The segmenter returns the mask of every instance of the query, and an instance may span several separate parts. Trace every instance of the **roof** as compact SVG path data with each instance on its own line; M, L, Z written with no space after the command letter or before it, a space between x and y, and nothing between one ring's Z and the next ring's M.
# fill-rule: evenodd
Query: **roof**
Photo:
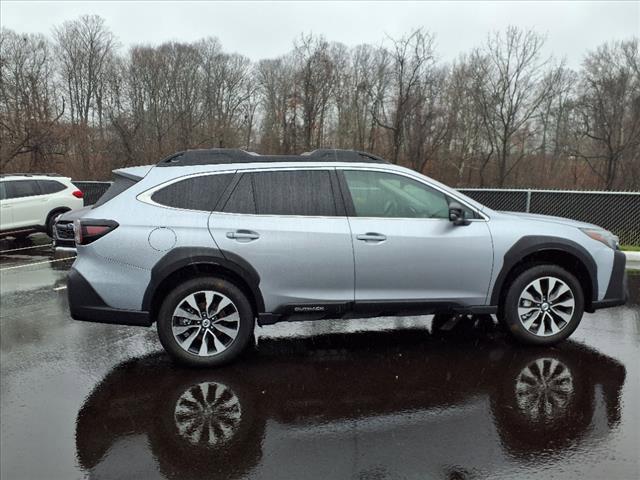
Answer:
M39 177L47 177L66 178L70 178L59 174L53 173L5 173L0 175L0 179L7 179L10 177L30 178Z
M364 152L352 150L328 149L320 149L298 155L263 155L238 149L203 149L199 150L190 150L179 152L160 161L156 166L160 167L185 166L221 164L256 163L301 162L353 162L376 163L388 163L383 159L374 155Z

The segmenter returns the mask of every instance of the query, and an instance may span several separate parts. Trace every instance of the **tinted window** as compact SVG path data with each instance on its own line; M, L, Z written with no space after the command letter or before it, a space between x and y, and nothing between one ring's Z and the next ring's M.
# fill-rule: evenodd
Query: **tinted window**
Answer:
M214 210L218 201L234 174L215 174L189 178L174 183L154 193L151 198L154 202L171 207L184 209L208 211Z
M344 174L352 199L356 216L365 217L410 218L439 218L448 219L448 200L444 194L421 183L404 176L381 172L346 170Z
M6 195L5 182L0 182L0 200L4 200L6 197Z
M224 212L248 214L255 214L256 210L254 198L251 174L243 174L241 180L239 181L232 194L229 198L224 208Z
M6 194L8 199L15 198L19 198L33 196L41 194L37 183L35 180L16 180L6 182Z
M59 192L65 189L66 187L65 185L57 181L51 180L38 180L37 182L41 190L42 194L50 194L54 193Z
M260 214L281 215L327 216L336 216L336 210L329 171L315 170L297 170L295 171L261 172L252 174L256 213Z

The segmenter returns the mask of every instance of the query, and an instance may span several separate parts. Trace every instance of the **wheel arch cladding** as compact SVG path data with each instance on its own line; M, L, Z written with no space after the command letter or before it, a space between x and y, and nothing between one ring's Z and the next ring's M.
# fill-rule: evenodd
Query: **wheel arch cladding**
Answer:
M264 311L264 301L259 288L260 277L253 267L241 257L233 253L211 248L187 247L180 247L172 250L162 257L151 270L151 278L143 298L142 309L150 312L154 321L158 310L161 300L179 281L199 275L210 275L219 276L235 283L247 295L256 315Z
M585 306L590 306L592 302L597 300L598 291L597 268L596 262L586 249L577 243L564 238L547 236L525 236L519 240L505 253L503 265L493 287L491 298L491 305L499 305L506 286L510 277L519 273L519 267L529 264L543 262L552 263L564 268L577 277L584 291Z

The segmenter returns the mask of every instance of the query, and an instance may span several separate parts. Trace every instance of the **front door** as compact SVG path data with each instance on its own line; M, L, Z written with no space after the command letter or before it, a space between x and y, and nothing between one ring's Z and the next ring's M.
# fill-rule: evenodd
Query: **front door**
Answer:
M43 204L47 202L47 197L42 195L36 180L12 180L5 182L6 194L7 199L3 201L11 210L12 220L12 228L29 227L44 224L44 219Z
M441 191L420 181L401 174L381 171L346 169L341 171L348 201L352 207L349 219L352 231L355 260L355 303L378 302L382 301L452 303L470 305L485 305L493 262L493 249L487 222L479 217L464 226L455 226L448 219L448 197ZM469 208L467 216L475 215Z

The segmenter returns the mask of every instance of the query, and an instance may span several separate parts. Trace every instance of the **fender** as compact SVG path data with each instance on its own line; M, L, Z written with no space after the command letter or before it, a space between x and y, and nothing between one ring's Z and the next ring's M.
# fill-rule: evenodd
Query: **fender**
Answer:
M255 300L258 313L264 312L264 301L259 288L260 278L255 269L243 258L231 252L219 250L214 248L190 247L180 247L172 250L160 259L151 270L151 278L143 296L142 310L150 311L153 297L159 285L173 273L186 266L205 265L218 266L232 272L242 279L250 288Z
M551 250L568 253L579 259L586 268L590 276L592 291L592 297L591 301L597 301L598 295L597 265L593 258L587 250L576 242L561 237L543 236L524 236L519 240L505 253L503 265L498 275L494 284L491 296L491 305L498 305L500 292L501 292L506 277L513 267L525 257L531 254Z

